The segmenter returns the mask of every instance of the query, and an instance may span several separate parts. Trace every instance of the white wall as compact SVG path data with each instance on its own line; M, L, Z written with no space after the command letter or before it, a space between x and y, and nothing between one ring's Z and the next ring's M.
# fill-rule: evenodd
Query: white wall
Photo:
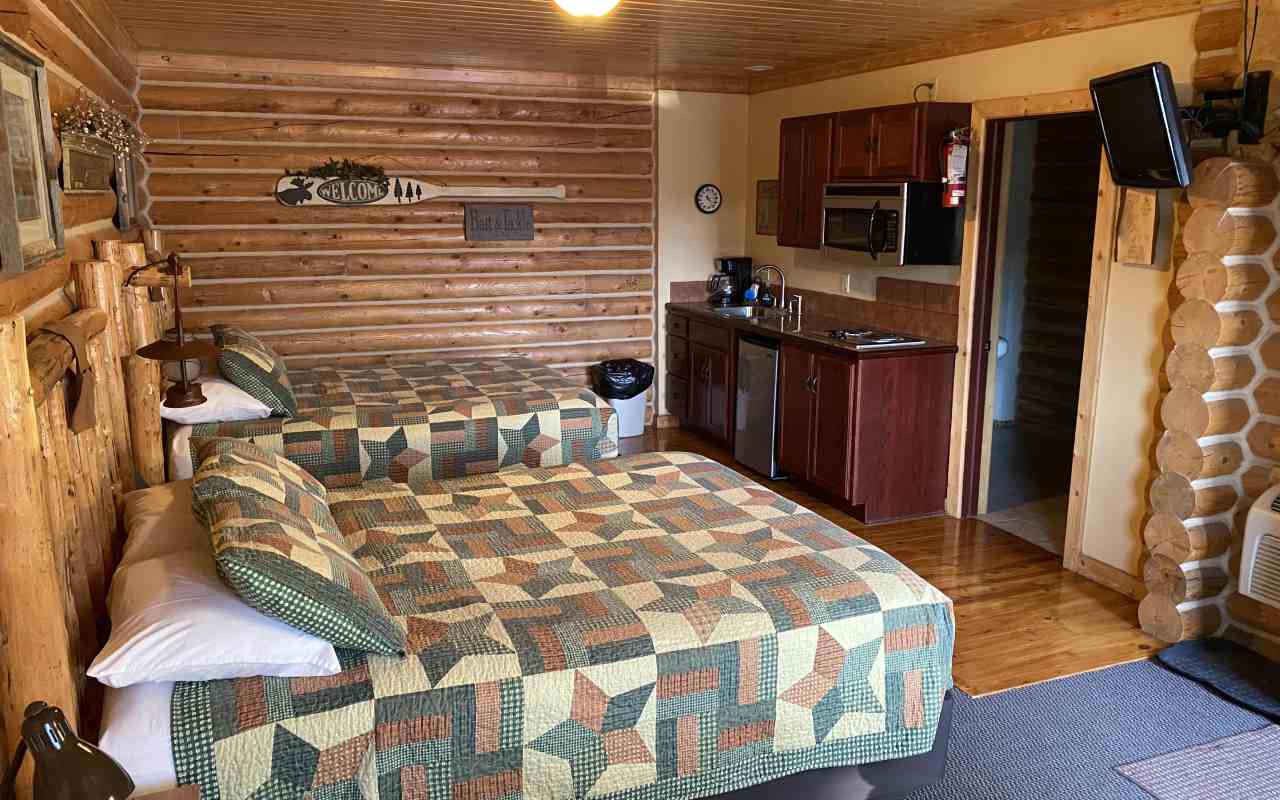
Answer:
M748 96L663 90L658 93L658 326L657 361L659 386L665 377L665 304L669 301L671 282L702 281L711 273L715 257L742 255L746 235L748 192L754 205L754 186L746 181ZM694 192L704 183L714 183L723 191L724 203L716 214L705 215L694 206ZM657 401L659 414L666 414L664 398L660 392Z

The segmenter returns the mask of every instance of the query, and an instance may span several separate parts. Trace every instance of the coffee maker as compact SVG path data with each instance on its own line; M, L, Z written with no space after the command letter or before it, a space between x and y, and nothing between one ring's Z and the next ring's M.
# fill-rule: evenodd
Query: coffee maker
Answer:
M752 280L752 259L748 257L728 257L714 259L715 270L708 280L707 286L708 296L707 303L714 307L741 305L745 304L744 295Z

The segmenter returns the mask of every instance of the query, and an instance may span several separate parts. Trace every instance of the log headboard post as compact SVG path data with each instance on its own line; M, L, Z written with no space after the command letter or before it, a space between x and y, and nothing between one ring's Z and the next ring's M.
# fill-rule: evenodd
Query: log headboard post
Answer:
M19 738L23 710L28 703L39 698L63 708L71 720L79 719L79 682L75 673L79 643L68 629L64 595L60 588L67 585L61 538L66 532L52 529L47 515L45 469L34 393L30 382L25 323L21 315L0 316L0 462L4 483L0 496L0 529L4 538L4 551L0 563L0 685L0 712L3 716L3 735L0 740L6 760Z
M73 263L73 272L78 289L80 308L94 308L106 313L108 320L105 339L105 348L112 371L120 369L124 356L129 354L127 333L120 307L120 293L123 282L122 270L114 263L106 261L86 261ZM111 462L113 486L117 487L116 500L135 487L134 467L126 392L108 392L108 403L99 407L99 415L108 415L112 423L106 427L106 435L114 456Z

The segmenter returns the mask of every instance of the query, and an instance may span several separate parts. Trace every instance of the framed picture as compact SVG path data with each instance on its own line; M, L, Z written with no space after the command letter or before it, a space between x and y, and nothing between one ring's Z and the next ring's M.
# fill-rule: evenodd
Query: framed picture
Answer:
M61 138L63 160L62 165L63 190L68 193L110 191L116 174L116 157L109 143L99 138L65 132Z
M776 235L778 228L778 207L779 185L778 180L762 180L757 182L756 217L756 235Z
M0 37L0 112L4 115L0 129L0 273L20 272L64 253L64 243L58 185L54 173L53 134L44 66L40 59L6 37Z
M140 168L133 156L116 156L114 182L117 199L116 227L122 231L129 231L136 225L139 211L137 196L137 175Z

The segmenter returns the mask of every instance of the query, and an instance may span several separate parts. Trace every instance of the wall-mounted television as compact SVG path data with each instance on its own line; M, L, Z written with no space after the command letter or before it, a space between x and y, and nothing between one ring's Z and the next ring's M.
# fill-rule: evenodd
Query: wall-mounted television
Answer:
M1186 187L1190 182L1190 153L1183 131L1171 74L1167 64L1157 62L1091 80L1090 89L1102 129L1105 147L1113 180L1117 185L1150 188Z

